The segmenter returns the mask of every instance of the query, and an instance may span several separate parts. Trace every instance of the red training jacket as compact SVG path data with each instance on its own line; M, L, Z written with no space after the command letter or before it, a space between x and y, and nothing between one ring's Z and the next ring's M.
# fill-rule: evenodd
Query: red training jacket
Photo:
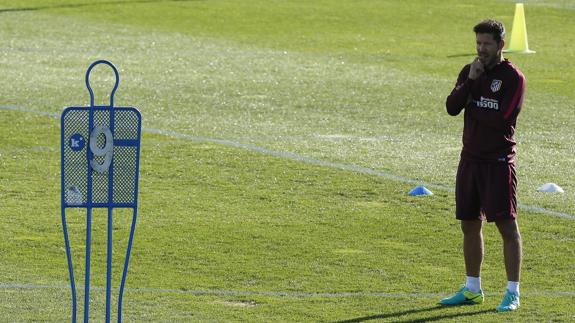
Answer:
M469 79L470 64L465 66L460 73L455 87L447 98L446 103L447 112L454 117L464 109L463 149L460 157L465 160L481 162L503 162L514 163L514 158L516 153L514 136L517 117L521 109L524 97L525 83L525 76L511 63L506 59L489 70L485 70L476 80Z

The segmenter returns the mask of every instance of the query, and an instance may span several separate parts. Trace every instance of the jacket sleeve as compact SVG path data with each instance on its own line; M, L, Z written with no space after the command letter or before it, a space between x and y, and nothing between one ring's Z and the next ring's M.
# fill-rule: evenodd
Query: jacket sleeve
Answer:
M521 74L517 74L514 81L505 88L504 93L500 102L498 111L491 111L484 109L471 106L468 108L468 112L472 118L476 120L485 126L505 131L515 120L520 111L523 102L525 87L525 77Z
M462 70L459 75L455 86L451 93L447 98L446 103L446 108L449 115L455 116L459 114L465 107L468 103L470 98L471 92L471 87L474 81L468 78L470 67L470 65L466 65Z

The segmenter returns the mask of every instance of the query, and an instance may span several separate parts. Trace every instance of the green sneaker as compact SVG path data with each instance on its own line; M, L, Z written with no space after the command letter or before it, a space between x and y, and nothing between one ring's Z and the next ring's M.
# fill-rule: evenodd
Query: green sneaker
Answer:
M513 311L518 309L520 305L519 294L510 292L511 291L507 290L502 300L501 304L496 307L498 308L496 308L498 312L502 312Z
M462 287L460 290L453 295L447 298L442 299L440 302L441 305L468 305L481 304L484 300L484 296L483 291L480 290L477 294L471 291L466 287Z

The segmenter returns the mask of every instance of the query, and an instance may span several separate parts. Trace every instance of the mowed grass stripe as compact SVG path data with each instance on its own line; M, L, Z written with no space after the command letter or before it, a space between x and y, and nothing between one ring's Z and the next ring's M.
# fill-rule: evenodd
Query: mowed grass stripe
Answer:
M260 296L226 296L177 294L169 293L134 293L127 296L124 317L127 321L161 321L176 320L182 322L218 322L224 320L228 322L238 322L242 321L273 322L295 321L306 322L331 322L345 320L359 322L368 320L385 319L404 322L423 321L447 321L451 319L465 320L475 316L480 320L486 322L496 322L501 320L501 314L496 313L494 309L499 297L488 297L483 305L470 307L439 308L432 302L436 299L417 299L417 304L401 299L396 303L393 298L362 297L340 298L321 297L307 298L283 298ZM64 302L66 294L50 290L40 291L29 290L9 294L29 309L25 312L18 312L18 308L10 308L2 312L26 321L33 320L69 321L69 308L54 308L43 300L49 299L58 304ZM524 322L534 318L543 318L545 306L564 306L572 299L540 296L528 296L523 298L523 311L504 316L507 322ZM546 316L559 321L569 321L571 316L556 313ZM94 310L93 320L103 321L103 313ZM308 308L316 308L316 312L310 312ZM528 313L524 310L527 306L529 301ZM0 304L1 309L7 304ZM30 306L36 303L40 306Z
M247 295L256 295L280 297L307 298L305 297L333 297L337 298L354 297L369 297L392 298L438 298L450 295L445 293L366 293L358 292L336 293L305 292L281 291L267 291L229 290L199 290L154 288L137 287L133 288L125 288L126 292L137 293L165 293L188 294L200 296L205 295L218 295L222 296ZM0 284L0 289L21 289L25 290L42 289L70 289L70 285L43 285L21 284ZM575 291L531 291L521 294L523 296L575 297ZM99 291L105 290L104 286L91 286L91 289ZM502 293L490 292L484 292L488 296L498 296ZM118 292L118 287L113 291Z
M257 152L273 156L302 162L314 165L329 167L371 175L385 178L389 180L415 185L423 185L429 188L441 190L453 193L455 189L435 184L396 175L386 172L355 165L337 163L301 156L290 152L276 151L250 144L245 144L232 139L221 139L201 137L175 132L170 130L166 130L150 128L144 128L143 132L153 133L180 139L185 139L198 142L209 142ZM570 214L547 209L539 206L527 205L519 202L518 207L524 210L569 219L575 219L575 215ZM0 106L0 110L9 110L33 113L53 117L59 117L55 114L28 109L21 109L16 107L4 106Z

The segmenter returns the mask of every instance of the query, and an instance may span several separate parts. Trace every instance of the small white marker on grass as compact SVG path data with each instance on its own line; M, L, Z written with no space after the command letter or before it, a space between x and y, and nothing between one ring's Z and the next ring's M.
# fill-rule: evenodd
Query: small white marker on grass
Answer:
M546 183L537 189L537 191L541 192L558 193L564 193L564 191L561 187L554 183Z

